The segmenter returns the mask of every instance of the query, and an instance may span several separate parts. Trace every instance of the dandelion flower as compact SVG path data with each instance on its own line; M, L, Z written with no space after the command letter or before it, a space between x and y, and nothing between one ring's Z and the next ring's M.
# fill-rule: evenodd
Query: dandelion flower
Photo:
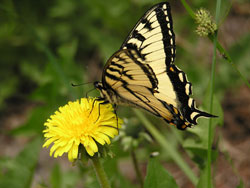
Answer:
M82 98L80 101L70 102L64 106L59 108L44 124L46 128L43 132L46 140L43 147L49 147L53 142L53 145L50 150L50 155L55 157L61 156L65 153L68 153L68 159L72 162L77 159L78 155L79 146L82 145L90 156L93 156L98 151L98 147L97 142L99 145L110 144L110 139L118 135L118 130L121 126L122 120L118 118L114 112L113 108L111 104L100 104L104 101L99 101L94 98Z

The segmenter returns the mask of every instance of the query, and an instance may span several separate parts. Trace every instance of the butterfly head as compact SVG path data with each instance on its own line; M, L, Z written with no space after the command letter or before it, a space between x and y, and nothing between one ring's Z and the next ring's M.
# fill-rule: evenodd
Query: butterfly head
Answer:
M104 87L102 82L101 81L98 81L94 82L94 87L98 90L99 90L100 93L102 98L108 99L109 101L109 97L107 96L109 96L106 88Z
M106 99L108 101L113 104L118 104L119 101L118 101L117 97L113 92L112 90L105 87L101 81L98 81L94 82L94 87L98 90L99 90L100 93L102 98Z
M98 81L95 81L94 83L94 87L98 90L99 90L102 96L103 98L104 96L103 97L104 94L105 89L106 90L103 86L102 82Z
M103 86L102 82L98 81L95 81L94 83L94 87L99 90L100 90L104 87Z

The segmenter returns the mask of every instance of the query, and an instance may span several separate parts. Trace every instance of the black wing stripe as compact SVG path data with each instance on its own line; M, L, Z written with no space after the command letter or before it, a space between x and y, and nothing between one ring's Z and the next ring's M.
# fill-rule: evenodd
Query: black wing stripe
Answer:
M116 63L113 61L111 61L110 65L113 66L117 67L118 68L123 69L125 67L121 65ZM120 61L124 60L126 59L123 59L119 57Z
M123 75L132 80L132 76L126 73L128 72L126 71L115 69L111 67L110 66L107 70L108 73L109 71L111 76L111 72L116 72L120 74L121 75ZM115 76L114 74L113 76Z
M147 30L150 31L153 29L151 25L152 25L152 23L147 21L144 27L145 28L149 29Z
M172 28L173 28L172 23L172 18L170 12L171 11L170 8L169 4L167 4L167 9L169 13L168 14L166 17L162 8L163 7L159 7L156 9L157 15L156 13L158 22L159 21L162 32L163 38L165 39L169 39L170 37L170 40L163 40L165 54L171 54L171 57L167 56L166 61L165 59L166 66L168 66L174 61L175 55L175 54L171 52L171 48L168 48L168 47L171 43L171 39L173 40L172 44L174 45L174 51L175 49L175 35ZM168 23L170 24L170 28L167 27L167 25ZM168 18L169 22L168 22L167 22L166 18L168 16Z
M136 30L135 29L135 33L134 31L132 37L138 39L138 40L143 42L145 39L145 37Z
M107 72L105 73L105 77L107 77L111 79L116 81L120 81L124 83L123 84L127 85L128 83L120 78L121 77L118 77Z

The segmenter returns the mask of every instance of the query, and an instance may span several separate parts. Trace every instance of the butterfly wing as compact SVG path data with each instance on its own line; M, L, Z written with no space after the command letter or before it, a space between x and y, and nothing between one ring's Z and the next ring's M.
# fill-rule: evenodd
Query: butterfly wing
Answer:
M131 49L135 50L140 57L146 62L156 63L159 67L164 67L173 63L175 58L175 35L173 29L171 10L170 6L168 2L164 2L156 5L147 11L137 23L130 33L127 38L122 45L120 49Z
M197 124L196 119L201 116L210 117L214 116L199 110L195 107L195 101L188 96L192 94L191 84L187 79L186 74L173 64L175 56L175 41L169 4L165 2L157 5L148 10L136 25L122 45L120 50L111 57L105 66L102 79L103 88L106 88L106 97L110 99L112 103L128 103L143 108L152 113L163 118L168 122L175 125L180 129L184 129L192 124Z

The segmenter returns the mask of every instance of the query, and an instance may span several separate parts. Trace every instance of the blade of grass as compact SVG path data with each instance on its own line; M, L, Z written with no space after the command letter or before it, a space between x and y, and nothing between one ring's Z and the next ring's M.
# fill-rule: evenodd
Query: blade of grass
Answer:
M208 188L212 188L211 170L212 160L211 162L212 148L212 118L209 119L208 134L208 141L207 160L207 186ZM214 85L215 80L215 76L216 58L217 40L217 31L214 35L213 42L214 47L213 50L213 55L212 64L211 77L210 96L210 107L209 111L212 115L213 103ZM215 14L216 20L216 24L218 24L220 11L221 4L221 0L217 0L216 5L216 16Z
M175 149L172 145L172 144L167 142L167 141L164 137L154 126L143 114L143 113L136 109L133 109L138 118L140 119L143 124L147 129L154 137L157 141L169 154L173 160L186 175L194 185L196 185L198 181L198 180L195 174L194 173L184 160L183 160L181 156Z
M233 62L229 54L222 46L219 42L220 41L216 40L216 47L217 49L225 60L229 63L231 64L236 71L237 73L248 87L250 88L250 84L248 80L246 78L240 71L238 68ZM195 18L195 14L193 10L191 8L187 3L186 0L181 0L182 3L184 7L189 14L194 20ZM215 35L209 35L208 37L213 43L214 41ZM218 27L218 23L217 21L217 25Z

